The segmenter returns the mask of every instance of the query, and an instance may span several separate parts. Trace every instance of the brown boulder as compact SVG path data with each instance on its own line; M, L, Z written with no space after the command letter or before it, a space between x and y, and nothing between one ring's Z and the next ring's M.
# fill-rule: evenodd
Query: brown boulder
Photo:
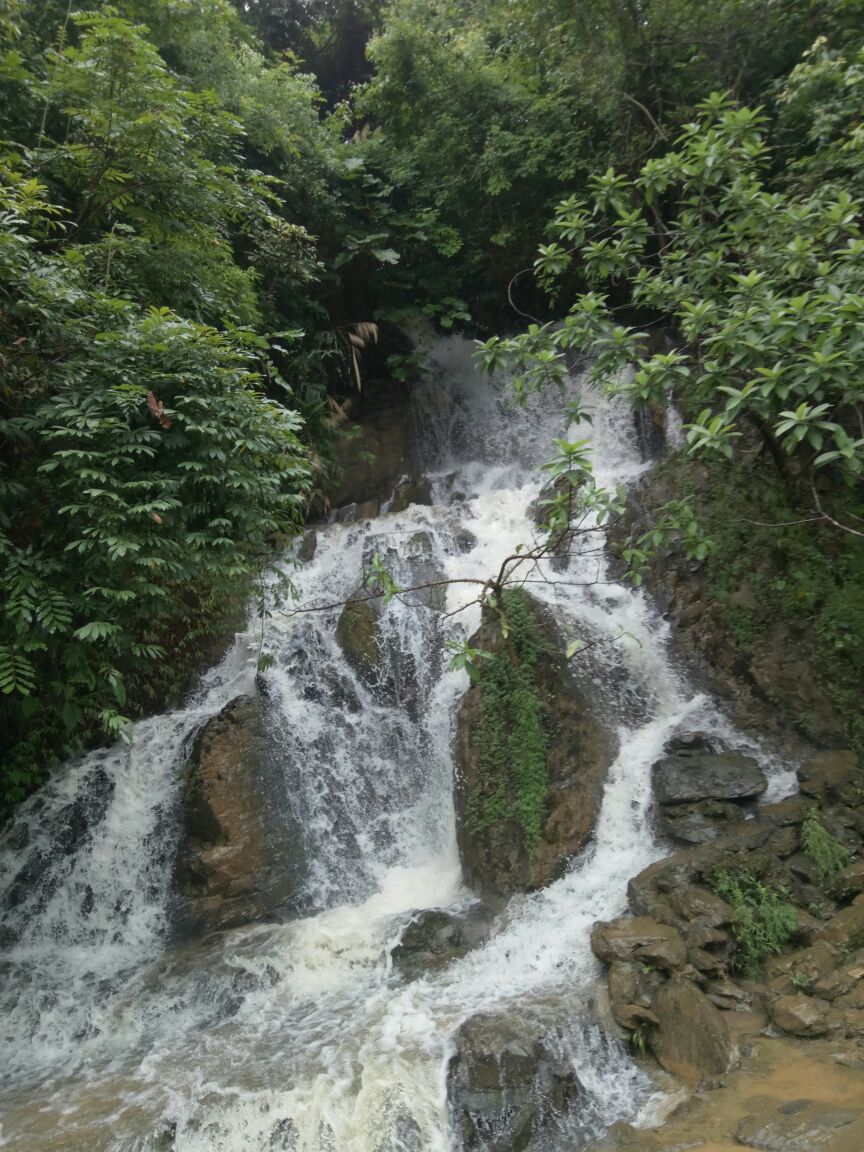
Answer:
M797 773L801 792L822 802L838 802L853 807L861 805L863 799L861 789L864 784L864 773L860 770L855 753L850 750L818 752L802 764Z
M731 1062L733 1051L728 1029L720 1011L698 987L685 977L676 976L661 986L653 999L652 1008L659 1022L652 1039L653 1050L659 1062L670 1073L691 1082L696 1082L723 1074Z
M676 929L648 917L624 917L615 921L594 923L591 938L592 951L602 962L628 961L634 958L648 964L653 964L665 970L673 970L686 963L686 948Z
M565 643L550 613L523 591L524 602L534 626L538 653L531 673L545 742L545 779L539 803L539 836L535 844L529 843L520 816L523 799L518 781L507 770L493 780L483 768L483 758L490 738L485 726L483 680L470 686L463 699L457 722L455 799L459 851L467 881L485 893L501 895L541 887L560 875L570 858L583 848L594 829L608 767L614 758L614 742L595 717L597 710L589 704L584 690L572 674L564 654ZM469 645L508 658L510 641L502 637L498 616L486 610L480 629ZM497 738L510 739L510 732L498 733ZM484 819L475 814L485 809Z
M201 728L190 750L181 816L182 829L174 873L180 924L193 929L224 927L259 919L294 892L297 837L290 820L274 803L274 782L270 777L262 702L256 698L239 696Z
M779 996L769 1002L768 1009L772 1021L777 1028L792 1035L803 1037L812 1037L825 1034L830 1029L829 1005L826 1001L801 994Z

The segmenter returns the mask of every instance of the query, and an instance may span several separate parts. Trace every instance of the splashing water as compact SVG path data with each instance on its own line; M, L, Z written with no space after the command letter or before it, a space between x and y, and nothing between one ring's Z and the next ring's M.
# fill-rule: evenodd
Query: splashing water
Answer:
M513 899L497 919L488 943L429 975L406 983L392 971L390 953L414 912L426 908L465 909L473 899L460 880L451 787L453 720L467 678L446 668L444 641L470 635L479 623L476 584L450 584L444 604L409 596L395 599L379 616L384 667L377 695L353 672L334 639L339 609L282 615L268 628L267 645L275 658L262 683L281 785L301 834L306 865L290 919L185 941L171 935L170 881L177 841L179 777L189 740L202 723L255 683L257 635L242 636L184 709L136 724L132 744L86 756L30 801L5 836L0 857L2 984L0 991L0 1148L24 1152L157 1152L449 1152L459 1146L447 1113L447 1067L457 1026L477 1011L533 1021L578 1076L584 1091L543 1152L573 1147L618 1119L637 1119L657 1098L652 1082L600 1028L590 1005L597 971L588 943L592 923L624 910L626 881L660 854L648 821L651 765L675 729L699 727L747 747L709 700L690 691L669 660L667 629L642 595L614 583L603 556L589 548L551 582L532 583L530 591L549 604L564 629L606 639L588 663L619 739L593 841L564 877L540 892ZM413 398L420 453L433 483L434 504L359 524L333 524L319 531L316 556L295 575L302 605L340 602L357 590L365 563L378 551L402 581L485 579L519 543L535 536L529 510L541 487L537 470L563 429L564 407L546 397L516 411L473 368L469 343L451 337L429 348L433 374ZM627 405L589 396L596 477L602 485L628 484L646 468ZM776 795L788 787L788 773L768 762Z

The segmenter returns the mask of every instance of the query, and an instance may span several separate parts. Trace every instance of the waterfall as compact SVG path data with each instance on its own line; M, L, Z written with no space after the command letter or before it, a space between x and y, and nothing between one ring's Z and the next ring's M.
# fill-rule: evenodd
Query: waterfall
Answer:
M759 755L781 791L789 777L730 727L714 703L688 685L670 657L668 628L641 593L617 584L603 555L574 555L554 582L532 584L530 592L549 605L567 635L586 631L605 640L588 662L618 739L594 838L564 877L539 892L515 898L497 914L488 943L413 981L395 973L390 954L418 909L467 909L475 899L460 877L451 786L453 720L468 678L449 669L444 644L470 636L479 624L476 584L450 583L444 603L409 595L382 608L379 625L385 657L379 693L351 668L335 639L340 607L306 610L343 601L358 590L364 564L380 554L399 580L420 572L454 580L485 579L518 544L535 536L529 510L542 485L538 469L565 425L565 403L547 395L513 411L504 392L476 375L468 342L452 336L427 349L432 371L414 395L418 455L432 481L433 503L369 521L321 527L313 560L291 572L299 600L268 622L264 643L273 663L258 677L283 798L302 834L305 867L291 909L273 920L189 940L172 928L170 883L177 840L181 770L192 734L236 695L254 690L259 639L257 623L203 681L186 708L135 724L130 743L83 757L26 804L4 836L0 853L0 1148L23 1152L158 1152L453 1152L459 1145L447 1111L447 1068L457 1027L476 1012L499 1013L542 1029L584 1089L559 1124L560 1142L542 1152L577 1148L617 1119L643 1120L658 1103L658 1088L598 1020L591 1004L598 970L588 945L591 923L623 912L627 880L662 853L649 824L650 767L676 728L715 732ZM592 424L571 434L591 435L598 483L631 484L646 468L626 402L587 395Z

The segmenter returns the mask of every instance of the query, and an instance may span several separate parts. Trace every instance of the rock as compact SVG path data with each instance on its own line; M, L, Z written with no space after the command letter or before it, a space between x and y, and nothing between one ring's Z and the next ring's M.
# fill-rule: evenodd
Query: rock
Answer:
M853 1142L857 1139L864 1140L861 1111L802 1100L778 1106L772 1102L762 1110L747 1117L739 1124L735 1134L737 1141L747 1147L768 1152L817 1152L821 1149L831 1152L856 1152L863 1144Z
M608 991L610 1008L614 1021L620 1026L631 1031L643 1022L654 1024L658 1022L650 1007L652 999L664 978L661 973L641 963L615 961L610 968L608 975Z
M680 804L706 800L743 800L756 798L767 789L767 780L754 758L739 753L726 752L715 754L695 753L691 755L666 757L653 765L652 777L655 796L660 804Z
M264 730L262 702L257 698L239 696L203 726L194 740L187 764L187 781L182 802L180 843L174 867L174 884L177 895L177 919L185 929L220 928L260 919L290 897L296 887L298 832L278 802L279 765L273 769Z
M858 860L848 865L842 869L832 878L831 885L832 892L842 899L848 899L852 896L861 894L864 890L864 860Z
M662 1066L670 1073L692 1082L722 1075L728 1069L732 1056L732 1045L726 1024L719 1010L693 982L683 976L675 976L658 989L651 1006L659 1022L655 1033L652 1037L652 1048Z
M365 586L357 589L344 606L337 624L336 639L349 665L381 704L404 708L412 718L418 718L424 702L440 671L442 653L441 630L437 615L446 605L445 574L434 558L432 538L427 531L417 531L409 535L384 532L366 537L363 552L364 570L368 572L376 556L398 586L406 590L400 597L401 602L417 609L417 621L413 636L406 636L403 629L388 627L388 609L383 596L372 595ZM418 660L416 639L419 635L425 649L422 660ZM373 592L381 590L370 584Z
M669 805L663 807L658 816L658 823L661 831L672 839L688 844L699 844L708 843L727 833L729 824L742 821L745 815L736 804L707 800L693 804Z
M460 1027L454 1039L456 1051L448 1067L448 1100L454 1127L460 1134L465 1152L522 1152L534 1141L541 1142L543 1133L582 1093L581 1085L569 1065L557 1059L541 1036L527 1024L481 1014L470 1019Z
M340 441L339 464L342 477L333 486L329 494L330 504L336 508L349 503L362 503L371 499L386 500L409 466L411 429L410 390L401 384L386 385L376 380L375 387L365 388L360 396L352 397L354 423L352 433Z
M410 980L430 970L442 967L451 961L464 955L473 948L481 946L488 939L491 928L490 912L480 904L460 914L436 909L429 909L418 912L407 925L400 940L391 953L393 968Z
M308 529L302 536L297 546L296 553L297 559L305 563L309 562L313 559L317 549L318 538L317 533L314 529Z
M752 1000L752 996L730 980L724 979L710 982L705 989L706 994L713 1004L724 1011L735 1010L739 1008L748 1006Z
M484 893L503 895L538 888L560 875L568 860L584 847L594 828L608 768L614 757L615 743L596 718L598 710L590 705L587 690L573 675L564 654L565 644L550 613L522 592L536 632L539 650L533 669L533 681L545 743L545 778L542 797L530 798L539 807L540 835L535 845L528 844L519 815L518 785L512 775L502 780L484 775L483 758L489 739L485 729L483 682L473 684L464 695L457 722L455 799L459 851L467 881ZM487 609L479 632L470 639L471 646L495 653L508 652L497 618ZM503 795L499 814L484 821L473 815L494 795ZM498 735L509 741L509 731Z
M864 784L864 776L859 767L855 753L849 750L820 752L806 760L798 770L797 775L801 792L822 802L838 802L853 807L861 806L864 801L861 789Z
M356 505L356 518L358 521L378 517L380 510L380 500L376 498L362 501Z
M772 1021L780 1030L799 1037L811 1037L825 1034L829 1029L828 1002L798 993L793 995L781 995L769 1002L768 1009Z
M648 964L654 964L668 972L683 965L686 961L686 948L676 929L647 917L625 917L611 922L597 922L592 929L591 942L592 951L602 962L628 961L634 958Z
M431 483L427 477L416 476L400 481L396 487L388 510L392 513L397 513L403 511L412 505L423 505L428 506L432 504L432 496Z
M672 907L679 916L694 927L719 928L731 923L734 917L734 911L730 905L710 889L697 885L690 885L679 890L670 893L669 900Z
M333 522L341 524L347 524L356 522L358 505L355 503L351 503L336 509L333 513Z
M713 735L702 732L691 732L676 735L667 741L664 749L668 756L684 756L714 754L725 750L720 740Z
M379 610L376 606L377 601L367 598L367 594L358 591L345 603L339 618L336 631L336 639L349 664L367 686L374 687L378 682L378 673L381 660L381 651L378 635Z

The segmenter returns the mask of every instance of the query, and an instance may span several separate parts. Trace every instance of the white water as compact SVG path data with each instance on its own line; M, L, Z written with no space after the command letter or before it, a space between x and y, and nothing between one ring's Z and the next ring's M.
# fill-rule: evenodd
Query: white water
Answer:
M380 703L349 670L334 640L338 610L282 616L268 627L266 646L276 659L263 679L281 786L302 829L307 866L291 918L183 943L171 937L169 886L177 835L176 804L184 744L205 719L253 685L258 636L243 637L186 709L136 725L133 744L88 757L27 805L0 852L0 907L5 908L0 1014L0 1149L147 1152L164 1124L174 1127L177 1152L449 1152L457 1146L447 1115L446 1071L456 1027L479 1010L534 1021L586 1088L576 1113L562 1118L555 1152L619 1119L645 1117L657 1100L652 1083L601 1030L590 1008L597 970L587 945L591 924L624 910L626 881L660 853L648 823L650 767L675 729L715 731L744 747L712 704L682 682L667 654L667 630L643 596L611 582L604 556L591 548L551 582L532 582L529 591L553 605L564 630L608 639L588 660L619 743L593 841L565 877L539 893L513 900L499 917L489 944L425 978L405 984L392 970L390 952L416 909L466 907L473 899L461 883L451 795L453 719L466 679L442 660L443 638L470 635L479 622L475 585L454 583L447 589L447 616L395 600L382 619L399 705ZM321 531L315 559L295 574L301 604L338 602L358 588L363 563L377 550L405 577L427 562L455 579L484 578L534 532L528 510L540 487L536 466L550 456L564 413L548 398L514 414L471 367L470 345L453 337L431 349L436 374L416 398L422 449L434 478L435 506ZM645 467L626 406L592 398L595 471L602 484L630 483ZM58 828L85 827L67 855L49 852ZM789 776L769 763L779 793ZM413 668L418 686L413 699L404 692Z

